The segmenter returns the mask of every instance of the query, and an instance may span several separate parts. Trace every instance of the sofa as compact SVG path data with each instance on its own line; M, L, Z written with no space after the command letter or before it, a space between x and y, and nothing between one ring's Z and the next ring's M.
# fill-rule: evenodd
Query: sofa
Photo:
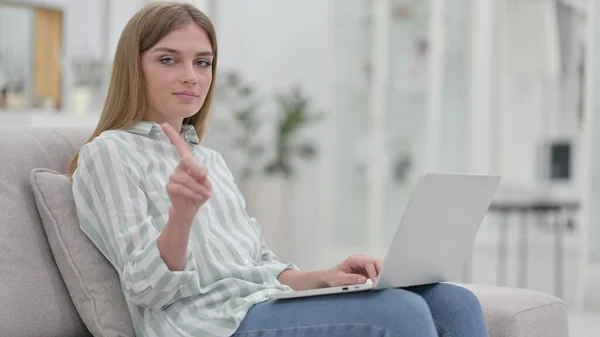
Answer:
M0 337L18 337L41 336L47 337L92 336L132 336L133 332L115 273L111 266L84 237L74 222L68 194L68 187L62 180L59 187L49 187L65 169L74 151L85 142L92 130L84 128L19 127L0 126ZM558 298L533 290L462 284L473 291L481 301L491 337L568 337L568 319L566 304Z

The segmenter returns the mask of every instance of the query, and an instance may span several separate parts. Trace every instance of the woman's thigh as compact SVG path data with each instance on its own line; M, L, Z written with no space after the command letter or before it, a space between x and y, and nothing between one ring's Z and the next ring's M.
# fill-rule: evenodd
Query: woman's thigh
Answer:
M255 305L249 312L234 336L276 337L293 336L298 337L311 336L315 337L362 336L386 336L437 337L435 326L428 306L424 299L413 292L401 289L389 289L380 291L372 291L283 300L269 301Z
M488 333L483 316L482 309L479 301L475 295L468 289L453 284L439 283L440 284L427 285L405 288L408 290L423 297L427 303L429 307L437 329L441 336L487 337Z

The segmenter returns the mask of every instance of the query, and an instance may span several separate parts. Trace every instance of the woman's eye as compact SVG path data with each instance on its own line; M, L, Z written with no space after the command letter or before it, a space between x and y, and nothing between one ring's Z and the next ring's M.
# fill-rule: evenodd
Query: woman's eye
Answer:
M169 57L167 57L160 59L160 62L164 64L171 64L175 62L174 59Z
M196 60L196 65L200 67L210 67L212 64L204 60L198 60L197 62Z

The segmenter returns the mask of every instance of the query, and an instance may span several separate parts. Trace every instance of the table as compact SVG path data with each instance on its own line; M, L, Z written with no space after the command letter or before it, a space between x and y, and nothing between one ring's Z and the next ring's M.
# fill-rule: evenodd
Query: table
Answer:
M499 237L498 254L498 265L497 282L500 287L507 284L508 248L508 220L511 215L516 215L519 221L518 282L518 287L527 288L527 272L528 258L527 254L528 244L528 221L530 216L539 221L544 220L548 221L553 228L554 236L554 295L560 298L564 295L563 282L563 236L565 230L575 230L576 224L573 218L574 213L578 211L580 207L579 202L575 201L540 199L513 199L493 201L487 212L501 216L501 225L498 233Z

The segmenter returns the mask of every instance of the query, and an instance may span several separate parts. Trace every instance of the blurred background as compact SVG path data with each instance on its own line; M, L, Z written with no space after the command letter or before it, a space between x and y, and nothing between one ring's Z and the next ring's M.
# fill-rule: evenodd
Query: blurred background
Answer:
M594 0L324 0L203 1L192 1L214 21L219 38L219 67L216 100L205 144L220 151L228 162L246 198L249 210L262 224L268 242L281 260L293 262L302 268L325 268L336 264L352 253L364 253L383 258L415 185L423 172L452 172L503 175L501 186L478 234L472 253L456 281L536 289L562 297L571 307L573 336L597 336L600 329L600 206L600 118L600 5ZM102 108L114 53L123 26L147 0L0 0L0 124L30 126L77 126L94 128Z

